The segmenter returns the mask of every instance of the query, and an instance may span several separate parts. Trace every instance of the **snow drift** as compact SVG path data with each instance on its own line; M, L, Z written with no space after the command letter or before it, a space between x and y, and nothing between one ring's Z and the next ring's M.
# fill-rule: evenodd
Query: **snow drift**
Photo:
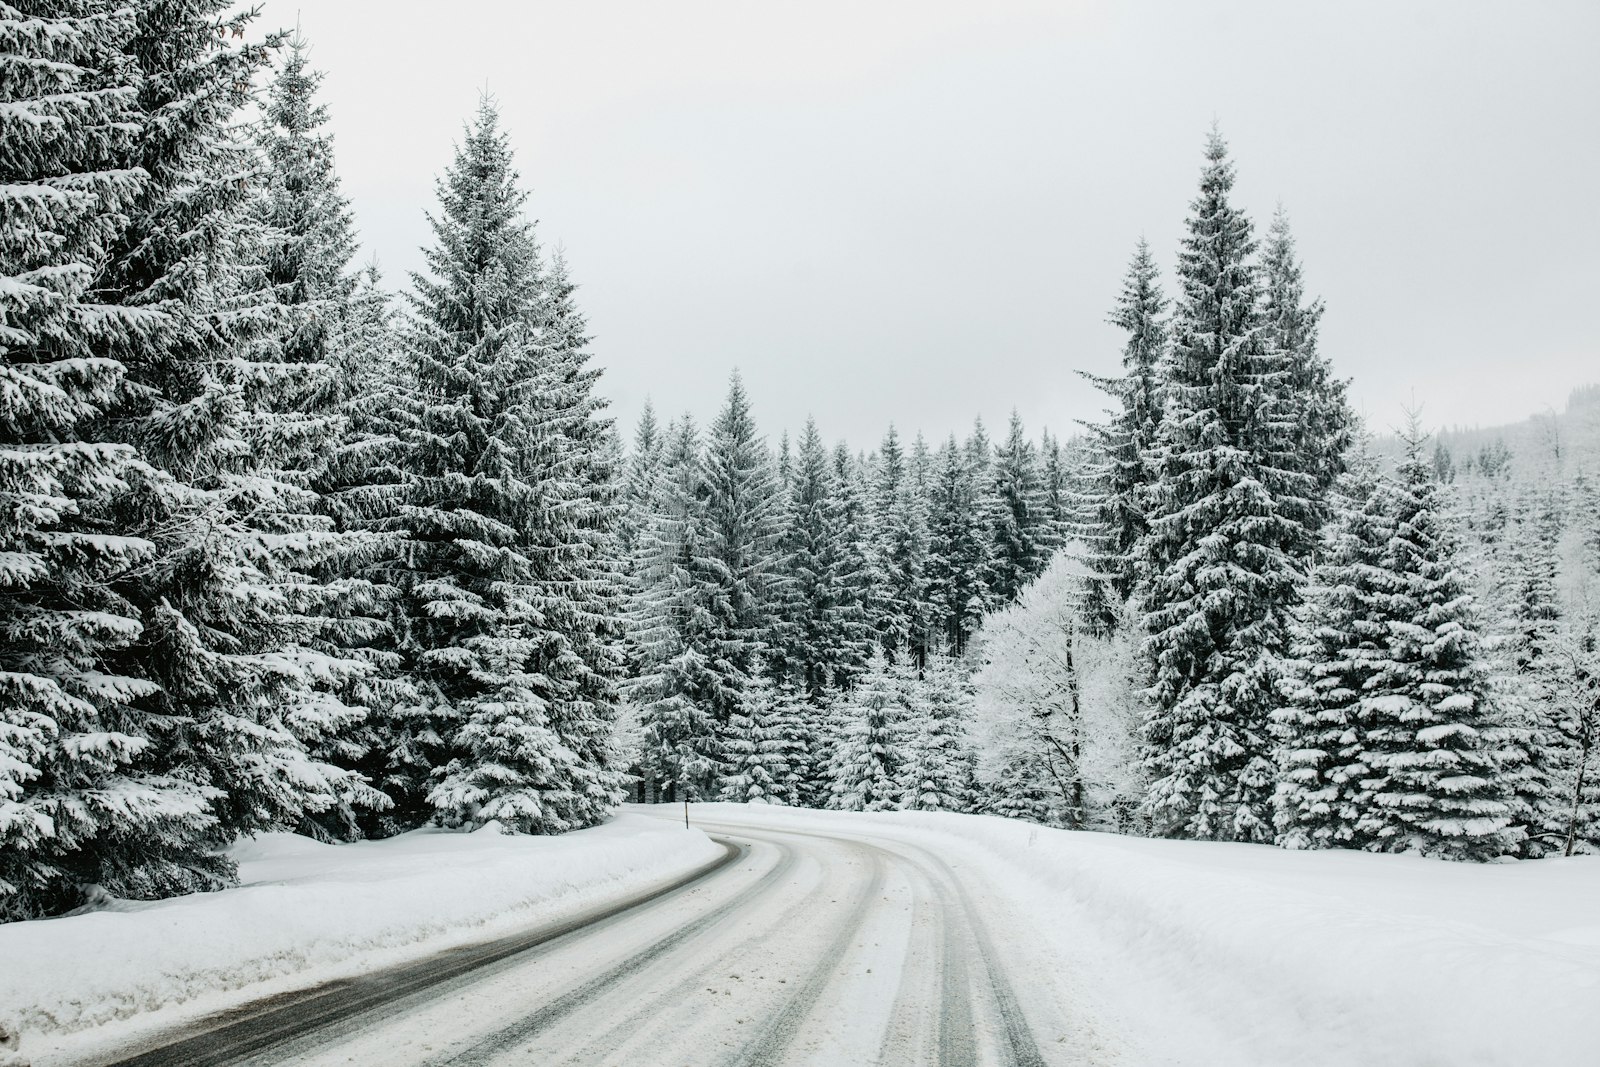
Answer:
M715 858L721 850L702 834L654 819L626 814L598 827L558 837L507 836L490 827L471 834L421 830L385 840L331 846L292 834L267 834L235 846L242 884L236 888L150 903L123 902L96 913L0 925L0 1030L22 1031L24 1055L33 1036L81 1029L192 1000L210 1010L282 988L302 987L568 916L676 876ZM293 984L259 987L281 977Z

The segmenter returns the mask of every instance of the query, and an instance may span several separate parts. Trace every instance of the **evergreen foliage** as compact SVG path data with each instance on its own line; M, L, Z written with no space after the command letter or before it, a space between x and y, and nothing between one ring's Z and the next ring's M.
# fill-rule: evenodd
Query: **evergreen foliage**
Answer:
M1263 316L1251 223L1229 200L1235 175L1221 136L1212 131L1198 195L1192 203L1179 263L1181 288L1162 387L1165 409L1157 434L1146 516L1149 532L1139 541L1140 597L1146 617L1154 706L1147 728L1150 817L1160 833L1253 841L1271 839L1274 772L1268 717L1275 703L1275 661L1286 649L1287 622L1314 533L1314 480L1288 461L1297 410L1291 381Z

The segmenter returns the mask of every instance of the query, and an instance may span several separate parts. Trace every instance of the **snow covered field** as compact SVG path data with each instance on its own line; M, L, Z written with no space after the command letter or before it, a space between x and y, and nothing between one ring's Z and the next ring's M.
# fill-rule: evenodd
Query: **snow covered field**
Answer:
M918 850L938 859L977 910L1047 1062L1150 1064L1580 1065L1594 1063L1593 1011L1600 998L1600 857L1479 865L1341 852L1295 853L1269 847L1150 840L1052 830L992 817L919 813L836 813L726 804L694 806L694 819L713 832L813 848L812 866L843 838L890 856ZM65 918L0 925L0 999L6 1023L24 1027L24 1056L51 1065L239 1003L571 916L712 861L720 850L703 834L675 823L679 809L634 807L602 827L557 839L418 832L384 842L329 846L278 834L241 846L241 888ZM919 981L915 966L886 958L889 942L867 949L877 1000L898 1000ZM914 894L888 892L862 927L869 933L917 921ZM809 1027L844 1031L877 1025L864 1015L810 1020ZM710 951L705 941L684 944L688 956Z
M992 913L998 941L1025 945L1048 961L1048 978L1071 1015L1089 1019L1123 1048L1112 1062L1193 1064L1580 1065L1596 1063L1595 1009L1600 1005L1600 857L1479 865L1349 852L1293 852L1262 846L1156 840L1054 830L1003 819L955 814L782 812L708 804L703 817L911 841L934 850L958 871Z
M701 834L655 819L625 814L601 826L559 837L505 836L490 828L469 834L422 830L381 841L328 846L293 834L269 834L236 847L242 884L238 888L150 903L126 903L90 914L0 925L0 1026L22 1033L24 1054L41 1039L138 1016L139 1027L169 1025L251 999L340 977L542 923L553 922L670 879L716 858L722 851ZM123 1027L112 1025L84 1038L110 1039Z

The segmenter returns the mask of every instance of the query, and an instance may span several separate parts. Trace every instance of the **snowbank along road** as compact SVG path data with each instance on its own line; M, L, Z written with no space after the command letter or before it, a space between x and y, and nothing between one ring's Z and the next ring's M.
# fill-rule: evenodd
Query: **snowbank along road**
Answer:
M93 1061L126 1065L445 1065L535 1064L766 1065L1039 1064L1085 1060L1050 997L1026 994L1049 987L1026 967L1026 945L991 939L992 900L979 904L961 868L914 844L869 832L796 830L751 814L734 821L695 821L724 845L725 854L705 868L623 903L553 927L451 952L371 975L253 1004L151 1047Z

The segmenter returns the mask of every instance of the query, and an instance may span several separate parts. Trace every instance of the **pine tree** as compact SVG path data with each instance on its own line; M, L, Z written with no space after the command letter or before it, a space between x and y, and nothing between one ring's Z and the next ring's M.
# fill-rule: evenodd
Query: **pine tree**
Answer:
M1364 784L1371 796L1355 831L1376 851L1419 851L1449 859L1486 859L1506 853L1521 834L1512 827L1513 801L1507 770L1499 758L1498 713L1492 702L1474 601L1456 564L1456 545L1441 507L1439 487L1423 453L1424 437L1413 418L1404 438L1406 451L1393 482L1382 489L1384 513L1392 531L1378 564L1388 582L1386 634L1361 702L1363 760L1371 774Z
M595 471L605 441L595 426L579 339L560 335L560 277L543 278L531 226L520 216L524 200L494 105L486 99L439 187L441 213L431 219L437 245L427 251L428 275L415 275L414 319L407 345L423 399L410 453L416 473L399 520L406 526L409 668L424 680L447 758L426 798L447 820L480 825L496 820L509 831L556 832L596 822L621 796L607 759L617 664L608 638L616 611L601 554L611 533Z
M1132 595L1138 576L1136 547L1148 529L1144 514L1153 470L1152 461L1162 411L1161 368L1167 344L1166 299L1160 287L1159 272L1146 241L1139 240L1110 321L1128 334L1122 355L1123 375L1111 378L1086 377L1111 397L1116 406L1105 424L1088 426L1095 458L1079 511L1086 513L1073 530L1089 547L1087 563L1098 579L1089 583L1086 593L1085 618L1096 632L1106 632L1118 614L1116 604Z
M781 675L793 680L799 691L815 699L862 669L870 655L872 636L858 592L860 578L852 574L846 518L839 495L837 474L813 421L809 419L801 435L790 481L790 494L779 551L787 566L789 595L783 608L786 623Z
M1279 740L1279 778L1276 795L1278 842L1289 848L1366 847L1373 842L1357 830L1373 801L1364 738L1368 692L1384 663L1398 578L1383 569L1383 558L1396 532L1387 510L1391 497L1380 491L1376 462L1364 454L1352 463L1340 487L1336 520L1327 531L1324 554L1314 572L1304 603L1298 610L1285 686L1288 702L1273 714Z
M790 778L790 741L784 734L773 687L759 676L746 688L744 709L730 718L725 741L725 766L720 785L720 799L737 803L787 803Z
M647 400L636 429L632 451L628 459L623 484L622 496L625 507L624 516L618 526L619 547L625 559L633 559L637 540L662 462L665 440L652 404Z
M919 657L925 627L925 571L928 548L928 519L925 500L916 493L911 472L897 431L891 425L877 453L871 488L872 552L876 585L870 616L871 625L891 658Z
M771 457L757 431L741 379L734 374L724 407L711 428L703 463L702 554L699 567L705 587L702 603L706 618L703 652L712 683L706 696L711 714L720 728L743 707L745 690L762 667L773 602L781 579L777 541L780 500Z
M154 324L148 317L104 304L91 285L146 177L128 164L135 136L134 72L122 56L136 28L129 10L87 0L75 3L18 2L0 14L0 48L9 58L0 70L0 194L8 224L0 232L0 551L0 922L75 907L98 884L118 893L145 880L125 839L161 841L203 839L216 826L213 789L152 768L153 737L139 703L156 689L153 682L106 665L111 653L141 636L140 613L112 588L116 575L153 558L152 542L122 533L103 519L107 497L150 475L131 448L99 440L94 423L123 395L125 370L119 359L94 354L95 341L115 336L120 347L135 345Z
M704 651L712 619L706 603L703 480L699 439L691 419L686 415L667 430L660 469L641 523L634 559L634 585L629 611L629 642L637 674L626 684L627 697L640 718L643 750L642 769L650 793L672 788L680 796L709 800L723 756L712 697L715 682Z
M894 667L880 649L875 651L866 671L841 708L842 731L835 744L829 763L830 793L828 805L835 810L856 811L896 810L900 801L901 698Z
M331 138L321 130L329 116L316 99L322 76L308 67L308 43L297 34L271 84L256 137L265 158L265 173L251 213L261 235L262 281L277 307L277 321L254 364L252 391L261 397L247 436L259 461L235 487L255 498L257 521L302 544L302 557L281 580L285 598L310 625L304 649L295 653L307 667L339 682L333 712L308 739L313 756L358 771L376 739L365 719L374 703L409 694L372 681L385 665L365 648L382 626L387 600L364 576L346 577L376 550L380 539L338 524L330 493L347 488L338 482L347 437L354 435L370 454L371 428L351 425L348 418L362 412L351 400L357 389L374 394L389 370L370 346L386 336L385 310L371 270L364 281L349 269L356 247L353 218L335 173ZM351 838L359 833L362 811L390 807L387 797L353 775L334 809L316 815L306 828L316 833ZM362 336L362 327L376 331L376 337Z
M993 543L986 583L995 604L1012 602L1027 583L1036 578L1048 561L1046 546L1048 535L1044 521L1043 487L1034 446L1026 437L1020 416L1013 410L1006 441L997 451L994 467L995 503L990 531Z
M931 549L928 567L928 594L936 629L946 646L956 654L964 652L969 638L989 605L987 581L990 548L983 498L978 487L972 450L963 450L952 435L937 455L930 510Z
M969 683L958 662L952 656L936 655L929 658L921 677L905 671L902 692L904 729L903 760L898 783L904 809L936 811L966 811L971 805L973 758L963 737L962 720L971 698Z
M1278 461L1310 476L1313 488L1308 497L1312 511L1304 525L1307 535L1313 537L1328 517L1328 495L1344 466L1344 458L1352 438L1353 416L1346 400L1346 383L1334 377L1332 366L1317 348L1319 326L1324 308L1320 300L1306 301L1302 272L1286 212L1280 207L1274 216L1262 250L1262 312L1272 346L1283 365L1290 394L1290 434Z
M1220 135L1212 131L1198 197L1192 203L1178 268L1182 287L1163 384L1165 406L1152 461L1155 474L1144 515L1149 530L1139 543L1140 590L1155 677L1151 692L1155 705L1147 726L1148 811L1158 832L1203 838L1269 840L1272 834L1271 798L1274 776L1268 717L1275 702L1275 661L1286 649L1286 626L1311 540L1313 479L1284 464L1295 412L1290 381L1263 319L1250 222L1229 200L1234 174Z
M293 424L275 365L284 312L267 283L262 260L274 234L251 212L252 198L264 179L262 163L236 123L276 39L240 45L254 13L231 13L225 0L147 0L135 8L135 30L125 48L134 72L136 140L129 161L147 176L104 260L93 288L150 327L133 335L97 337L103 352L116 352L136 388L99 423L99 433L139 448L149 472L113 496L97 519L155 545L148 563L118 574L113 588L143 623L138 638L102 658L101 670L150 682L134 703L151 739L143 760L148 773L191 782L212 797L209 828L116 839L102 858L108 892L146 897L225 885L233 866L219 850L238 834L289 825L348 801L360 779L309 752L360 715L338 697L363 665L315 650L315 627L296 603L310 572L335 546L325 530L300 528L285 518L306 516L296 488L273 475L273 461L257 448Z

